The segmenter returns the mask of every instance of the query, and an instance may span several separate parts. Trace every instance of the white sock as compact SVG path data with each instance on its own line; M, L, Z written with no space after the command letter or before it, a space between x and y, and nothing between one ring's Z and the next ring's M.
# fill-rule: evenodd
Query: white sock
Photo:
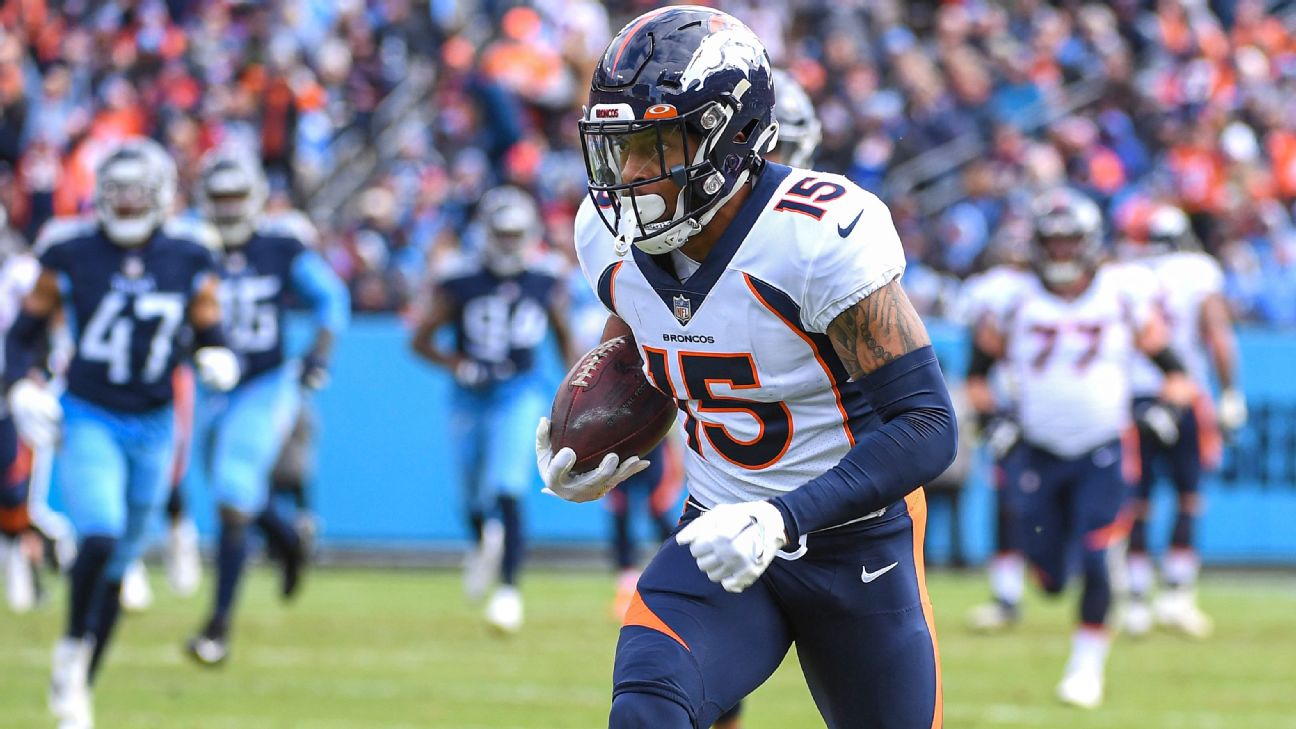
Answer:
M1164 558L1162 567L1166 583L1173 588L1190 588L1196 583L1200 565L1197 553L1190 549L1173 549Z
M1104 669L1110 646L1110 637L1105 628L1086 626L1079 626L1073 634L1071 655L1068 665L1068 670L1080 667L1095 667L1100 671Z
M1145 598L1152 590L1155 579L1154 565L1148 553L1135 553L1128 556L1127 563L1127 571L1129 593L1136 598Z
M1025 563L1021 554L1014 552L999 553L993 557L989 567L989 576L992 593L996 600L1012 605L1016 605L1021 601L1025 588Z

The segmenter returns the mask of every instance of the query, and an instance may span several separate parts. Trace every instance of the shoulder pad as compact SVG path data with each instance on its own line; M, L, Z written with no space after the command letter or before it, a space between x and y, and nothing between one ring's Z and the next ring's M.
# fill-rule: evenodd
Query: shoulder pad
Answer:
M476 257L462 252L457 252L451 254L435 264L433 270L433 279L438 283L443 283L450 280L466 277L481 271L481 266Z
M174 217L164 222L162 231L167 237L192 241L213 252L219 252L222 248L219 233L213 225L201 219L192 217Z
M34 255L38 257L42 255L51 247L77 239L87 237L94 234L98 226L97 222L91 217L62 217L51 219L44 224L38 234L32 249Z
M529 267L533 272L559 279L564 278L571 266L569 262L559 254L552 252L545 252L530 262Z
M257 233L267 236L287 237L297 240L307 248L313 249L317 248L318 236L316 228L305 214L297 210L287 210L262 217L257 227Z

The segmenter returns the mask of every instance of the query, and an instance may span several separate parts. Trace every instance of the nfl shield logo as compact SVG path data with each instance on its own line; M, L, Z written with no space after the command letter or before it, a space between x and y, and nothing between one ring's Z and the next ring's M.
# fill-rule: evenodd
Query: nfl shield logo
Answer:
M691 318L691 301L688 297L681 295L677 295L673 297L673 308L674 314L677 319L682 325L687 323Z

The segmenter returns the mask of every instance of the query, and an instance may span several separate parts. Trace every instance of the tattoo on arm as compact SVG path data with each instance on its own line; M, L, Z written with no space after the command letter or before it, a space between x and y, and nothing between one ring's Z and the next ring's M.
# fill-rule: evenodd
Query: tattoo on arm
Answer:
M930 339L924 325L898 282L892 281L837 316L829 326L827 332L836 352L852 379L857 379L874 371L904 354L930 344Z

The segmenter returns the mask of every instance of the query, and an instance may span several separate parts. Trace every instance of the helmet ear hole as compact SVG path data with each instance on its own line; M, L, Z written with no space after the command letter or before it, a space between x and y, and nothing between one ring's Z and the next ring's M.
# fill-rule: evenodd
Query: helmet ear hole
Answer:
M760 119L751 119L742 129L735 134L732 140L734 144L744 144L750 139L755 132L756 128L760 125Z

